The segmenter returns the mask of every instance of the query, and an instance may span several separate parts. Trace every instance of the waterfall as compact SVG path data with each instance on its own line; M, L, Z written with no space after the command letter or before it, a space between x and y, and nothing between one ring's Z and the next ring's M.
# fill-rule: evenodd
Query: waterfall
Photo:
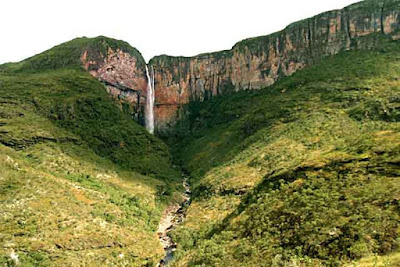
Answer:
M146 72L148 84L147 87L147 93L145 111L145 125L147 130L152 134L154 133L154 69L152 65L151 68L152 72L150 75L148 67L146 64Z

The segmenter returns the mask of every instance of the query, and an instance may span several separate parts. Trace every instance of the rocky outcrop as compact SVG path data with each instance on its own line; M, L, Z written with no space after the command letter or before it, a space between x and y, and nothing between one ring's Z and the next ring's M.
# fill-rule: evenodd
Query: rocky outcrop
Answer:
M108 93L123 107L128 107L135 120L139 122L143 122L144 113L143 115L146 100L147 82L145 66L145 62L139 53L130 53L119 48L114 49L109 46L105 54L104 54L97 50L85 50L81 57L81 61L85 69L89 71L91 75L99 79L106 87Z
M191 101L203 101L212 97L241 90L250 90L263 88L274 84L279 78L290 75L299 70L327 56L354 49L371 49L374 45L374 36L388 35L395 39L400 39L400 0L367 0L339 10L331 11L290 25L282 31L266 36L248 39L238 43L230 50L199 55L194 57L181 57L159 56L152 59L149 63L154 67L155 75L155 123L156 131L163 133L168 132L178 120L186 116L183 106ZM368 35L372 38L363 38Z
M359 49L372 49L375 45L375 41L383 36L388 36L395 40L400 39L400 0L366 0L340 10L330 11L290 25L282 31L269 35L244 40L234 45L231 50L203 54L192 57L173 57L164 55L153 58L149 63L154 69L155 99L154 115L155 119L155 131L161 134L167 133L174 128L176 122L187 117L186 104L192 101L202 101L241 90L255 90L267 87L273 84L279 79L289 75L326 57L343 51ZM124 42L101 37L100 42L89 46L81 55L81 63L91 74L105 84L107 90L125 110L128 109L139 123L144 124L144 116L148 86L148 79L146 75L146 63L138 51Z

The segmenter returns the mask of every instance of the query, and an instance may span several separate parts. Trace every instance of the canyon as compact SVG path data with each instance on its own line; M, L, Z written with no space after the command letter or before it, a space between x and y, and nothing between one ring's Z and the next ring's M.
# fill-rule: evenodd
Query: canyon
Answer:
M154 89L154 131L159 134L164 135L172 131L177 122L188 116L185 105L193 101L202 101L241 90L255 90L271 86L280 78L291 75L297 71L315 63L326 57L336 54L343 51L374 48L374 35L385 34L396 40L400 38L400 5L397 0L375 1L367 0L347 7L341 10L330 11L302 21L291 24L282 31L269 35L246 39L235 44L231 50L203 54L192 57L176 57L164 55L154 57L149 61L148 66L153 72L152 82L146 70L146 64L139 52L136 56L122 51L109 49L106 54L88 55L88 51L84 52L81 58L82 64L93 76L106 83L107 91L122 103L127 103L135 120L144 124L147 97L149 87Z
M77 38L19 62L0 65L0 214L0 266L310 266L396 266L400 264L399 222L400 170L400 0L367 0L339 10L330 11L290 25L280 32L240 41L229 50L189 57L157 56L146 62L139 51L123 41L101 36L94 38Z

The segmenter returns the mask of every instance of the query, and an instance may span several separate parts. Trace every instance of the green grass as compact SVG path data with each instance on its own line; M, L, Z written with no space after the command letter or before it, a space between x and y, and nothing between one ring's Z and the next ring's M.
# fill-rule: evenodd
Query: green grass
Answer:
M30 147L22 151L16 151L4 146L0 147L1 163L0 167L1 187L0 197L2 218L0 242L2 246L0 250L0 262L11 262L9 255L14 251L19 256L22 266L55 266L79 263L89 265L107 261L111 263L120 264L125 261L137 265L151 261L156 262L162 255L162 250L154 233L154 229L163 208L159 200L157 187L165 185L162 181L144 176L132 171L125 171L109 161L99 157L87 147L68 144L45 144L41 143ZM124 253L124 259L117 258L120 253Z
M373 266L379 264L398 265L400 212L399 203L400 177L400 50L397 42L375 36L373 40L379 44L375 50L346 52L331 57L279 81L273 86L257 91L236 93L202 102L193 102L186 106L189 117L177 124L174 135L167 138L172 148L175 162L181 164L190 177L193 187L193 199L182 227L171 233L178 244L175 266L335 266L348 265ZM149 134L114 103L101 84L81 68L80 57L86 49L96 55L118 48L138 56L135 49L120 41L101 37L93 39L76 39L19 63L0 65L0 265L14 265L11 255L15 252L23 266L38 266L87 265L154 266L164 254L155 232L162 211L169 201L179 201L180 172L172 167L170 148L158 138Z
M172 167L171 158L168 146L135 122L110 97L103 86L80 66L80 57L84 50L92 49L93 54L106 52L108 48L119 48L132 53L136 51L125 43L107 38L100 37L93 39L82 38L74 40L19 63L0 65L0 266L12 266L15 262L10 258L12 253L18 255L21 266L52 266L75 265L96 266L100 264L117 265L152 266L163 257L163 250L155 233L162 212L168 202L180 200L176 190L180 185L180 172Z
M22 117L14 116L18 119L6 123L3 128L6 132L2 134L2 143L12 144L17 147L24 148L39 138L54 138L56 142L71 141L85 143L99 155L107 158L124 167L136 170L144 174L155 175L160 178L172 177L176 174L170 167L170 159L168 147L154 136L148 134L144 128L133 122L129 115L125 114L118 109L117 105L113 103L101 84L82 70L63 69L30 74L24 73L2 75L0 79L1 85L1 101L6 105L22 107L41 115L40 120L46 119L50 120L54 128L66 129L70 133L77 136L78 140L64 140L64 137L60 137L58 132L54 134L43 135L37 132L35 121L31 121L25 117L23 109L20 113ZM8 127L13 127L11 131L7 131Z
M216 266L220 265L239 266L283 266L292 262L304 266L337 266L373 255L384 255L399 250L400 216L399 206L400 112L400 53L398 43L382 39L378 50L344 52L278 81L274 86L255 92L243 92L213 99L203 103L191 103L187 108L190 115L189 119L178 124L176 136L170 138L170 142L177 142L173 151L191 177L194 188L193 204L188 209L188 217L183 226L173 234L180 246L175 266Z
M88 60L96 61L102 60L102 57L106 56L109 49L115 50L119 49L130 54L138 59L138 66L144 66L145 62L142 56L138 50L132 47L126 42L101 36L94 38L89 38L85 37L77 38L54 47L44 52L34 56L16 64L14 63L5 64L0 66L0 72L18 72L20 73L44 71L66 68L71 68L82 69L81 55L88 50Z

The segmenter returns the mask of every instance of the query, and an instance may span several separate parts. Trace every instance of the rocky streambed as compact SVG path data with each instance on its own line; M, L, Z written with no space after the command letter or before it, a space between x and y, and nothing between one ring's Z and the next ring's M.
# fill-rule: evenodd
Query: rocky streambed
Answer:
M177 244L173 242L170 236L168 236L168 232L172 230L178 225L182 223L185 217L185 211L184 207L189 205L191 192L190 186L185 178L183 182L184 191L182 194L183 198L183 202L180 204L176 204L168 206L164 212L160 221L157 233L159 237L160 242L163 247L165 251L165 256L160 262L157 266L166 266L173 258L174 251L176 250Z

